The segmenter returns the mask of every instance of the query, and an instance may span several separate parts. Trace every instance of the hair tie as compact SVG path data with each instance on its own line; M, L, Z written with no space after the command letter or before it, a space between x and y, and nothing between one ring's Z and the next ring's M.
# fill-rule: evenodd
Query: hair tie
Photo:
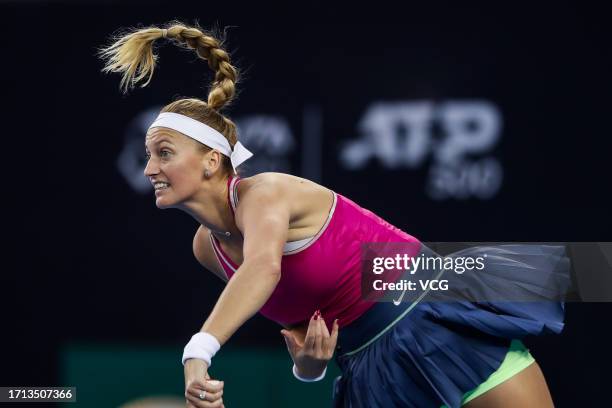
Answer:
M167 35L168 31L169 30L165 29L160 30L162 31L162 38L167 38Z

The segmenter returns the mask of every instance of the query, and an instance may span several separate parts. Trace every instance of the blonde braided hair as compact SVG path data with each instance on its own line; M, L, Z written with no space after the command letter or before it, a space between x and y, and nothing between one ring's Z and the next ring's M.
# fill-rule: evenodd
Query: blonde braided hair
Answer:
M154 52L153 45L156 40L165 38L182 47L196 51L197 55L208 62L208 66L215 73L206 102L196 98L180 99L165 106L161 111L183 114L212 127L224 135L232 146L237 142L237 126L228 118L220 113L221 109L229 105L236 95L236 85L239 75L238 69L231 64L229 55L223 48L223 43L212 34L198 27L190 27L178 22L173 22L163 28L153 27L132 30L114 38L114 42L100 50L99 54L105 62L103 72L108 73L112 72L122 74L120 88L125 93L139 84L142 88L150 83L158 57ZM224 168L231 171L231 164L224 155ZM203 151L210 151L208 147L200 144Z

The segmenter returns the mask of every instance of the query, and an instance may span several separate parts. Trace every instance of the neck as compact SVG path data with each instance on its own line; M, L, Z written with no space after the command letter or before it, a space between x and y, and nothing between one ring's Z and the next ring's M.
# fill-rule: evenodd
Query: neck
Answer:
M193 217L198 223L211 230L217 238L224 240L232 240L240 236L239 231L236 226L230 205L228 201L228 187L227 178L223 178L215 182L211 180L190 199L181 204L178 208L184 211ZM230 233L228 237L227 231Z

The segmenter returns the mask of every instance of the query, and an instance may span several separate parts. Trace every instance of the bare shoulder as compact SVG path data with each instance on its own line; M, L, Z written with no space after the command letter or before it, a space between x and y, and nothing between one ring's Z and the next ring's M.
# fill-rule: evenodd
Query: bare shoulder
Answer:
M295 192L306 189L313 190L329 190L324 187L310 180L284 173L270 172L265 172L243 179L238 188L240 198L244 197L250 191L258 191L259 194L279 194Z
M260 223L263 219L267 220L285 218L285 214L288 221L289 208L288 195L290 188L287 184L286 175L279 173L261 173L256 175L242 180L238 187L238 195L239 199L235 214L235 219L237 227L245 234L245 223L249 220L254 223Z
M239 185L239 192L243 195L252 190L269 190L269 191L277 189L287 184L287 179L288 175L280 173L266 172L267 173L262 173L246 178L242 179Z
M262 214L262 208L275 212L288 213L289 228L288 239L291 241L313 236L317 233L326 220L334 199L333 193L330 189L304 178L282 173L268 172L242 179L238 187L238 195L239 199L236 214L237 223L240 229L246 211L246 207L250 207L251 213ZM241 206L241 202L246 204Z
M215 254L212 245L209 235L209 230L203 226L200 226L195 233L193 241L193 252L195 257L202 266L217 276L226 283L228 278L225 272L221 267Z
M299 185L307 183L316 184L301 178L287 174L271 172L256 174L252 177L244 178L238 186L238 195L239 199L236 214L236 221L240 229L244 217L248 212L260 214L264 212L268 214L275 212L286 212L291 213L297 197L297 193L302 187Z

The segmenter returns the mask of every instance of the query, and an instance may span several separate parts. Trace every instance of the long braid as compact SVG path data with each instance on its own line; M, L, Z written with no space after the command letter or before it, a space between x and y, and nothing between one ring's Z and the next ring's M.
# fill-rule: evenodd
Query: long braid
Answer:
M220 113L221 109L229 104L236 95L236 84L238 80L238 70L231 64L229 55L222 47L222 42L213 35L197 27L189 27L179 22L172 22L163 28L153 27L132 30L115 37L112 44L100 50L99 54L105 61L104 72L113 72L122 74L120 87L124 93L138 84L142 87L148 85L152 77L158 57L154 52L153 46L156 40L165 38L182 47L195 51L199 57L207 61L209 67L214 73L214 79L210 87L207 102L194 98L189 98L177 100L165 106L161 111L183 114L210 126L224 135L233 147L237 140L237 127L229 118ZM224 156L224 167L228 173L233 171L229 160ZM211 150L207 146L199 144L203 151Z
M218 110L229 104L235 95L236 91L236 83L238 79L238 71L230 62L229 54L222 48L222 44L213 36L204 32L198 28L188 27L178 24L168 27L167 37L180 42L190 49L194 49L201 58L207 60L209 66L215 73L215 77L210 89L208 97L208 105L212 108Z
M210 68L215 74L208 96L208 104L212 109L219 110L230 103L236 93L236 83L238 79L238 70L231 64L229 55L222 47L222 43L212 35L196 27L188 27L182 24L173 23L166 28L152 27L135 30L128 34L115 39L114 43L100 50L101 57L106 60L103 72L114 72L122 74L121 89L125 92L144 80L142 87L148 85L152 77L157 60L157 56L153 51L153 45L156 40L166 37L187 48L195 50L198 56L207 61Z

